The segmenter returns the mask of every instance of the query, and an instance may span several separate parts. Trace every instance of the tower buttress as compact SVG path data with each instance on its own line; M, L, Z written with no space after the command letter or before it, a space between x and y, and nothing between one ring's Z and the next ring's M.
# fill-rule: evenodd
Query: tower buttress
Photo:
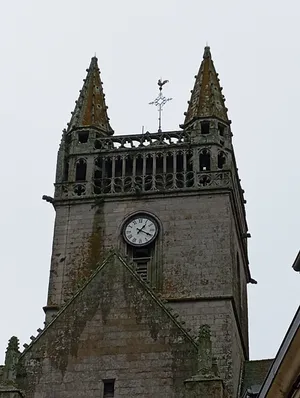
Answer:
M99 259L99 246L95 247L95 237L90 239L89 246L81 254L89 262L88 271L65 266L69 259L68 253L75 255L73 251L73 242L69 242L68 225L70 221L70 200L80 198L84 199L90 192L91 186L86 184L86 180L91 182L94 165L94 160L89 154L95 150L94 142L100 138L112 136L114 132L110 125L105 98L97 58L93 57L88 68L86 77L67 128L63 132L57 158L55 192L53 204L56 210L56 217L49 283L48 300L47 304L44 308L46 315L46 323L48 323L61 307L76 290L77 285L87 277ZM64 240L62 253L57 254L57 248L61 248L61 238ZM94 227L98 228L99 216ZM83 218L84 211L80 209L80 213ZM70 287L70 280L72 280L72 287Z

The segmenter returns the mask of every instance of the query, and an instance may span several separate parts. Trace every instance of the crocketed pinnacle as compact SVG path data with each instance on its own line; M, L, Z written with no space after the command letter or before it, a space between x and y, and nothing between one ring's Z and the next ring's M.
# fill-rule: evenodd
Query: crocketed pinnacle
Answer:
M96 127L104 133L108 135L112 135L113 131L110 125L107 113L107 107L105 101L105 95L103 92L102 84L100 76L100 71L98 67L98 61L96 57L92 57L89 68L87 70L87 76L85 80L74 110L71 120L68 126L68 132L75 128L86 127Z
M219 83L218 74L217 75L211 56L210 47L206 46L204 50L203 60L200 66L198 74L196 77L194 88L193 88L187 112L185 114L185 119L183 127L185 127L197 119L204 118L216 117L228 123L227 109L224 103L224 97Z

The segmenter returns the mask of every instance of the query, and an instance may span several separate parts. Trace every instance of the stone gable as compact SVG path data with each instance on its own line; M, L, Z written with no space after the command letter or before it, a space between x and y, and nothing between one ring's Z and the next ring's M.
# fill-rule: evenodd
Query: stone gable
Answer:
M103 380L114 379L116 396L121 397L184 397L184 380L197 372L197 348L194 342L163 305L123 260L116 256L111 256L95 273L89 282L83 287L40 336L22 355L19 362L18 384L20 389L27 391L26 398L50 398L99 397L103 387Z

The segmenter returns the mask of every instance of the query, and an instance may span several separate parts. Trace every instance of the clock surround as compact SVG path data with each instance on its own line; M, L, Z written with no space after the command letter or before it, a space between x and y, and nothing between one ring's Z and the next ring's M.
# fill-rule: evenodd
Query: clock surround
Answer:
M122 230L122 234L125 242L131 246L140 247L144 246L149 245L154 242L158 234L159 230L158 223L155 218L155 217L150 214L141 212L132 215L124 222Z

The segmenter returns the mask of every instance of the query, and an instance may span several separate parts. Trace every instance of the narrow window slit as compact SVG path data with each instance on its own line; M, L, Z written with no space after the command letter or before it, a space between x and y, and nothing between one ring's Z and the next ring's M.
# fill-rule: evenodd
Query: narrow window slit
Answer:
M111 178L112 176L112 160L110 159L106 159L105 162L105 177L107 178Z
M176 167L176 171L181 173L182 171L183 173L183 167L184 169L183 165L184 161L183 163L183 155L182 153L178 153L176 159L177 160Z
M125 176L132 176L133 172L133 158L130 156L129 155L126 159L125 164Z
M172 153L168 153L166 159L166 172L169 173L173 173L173 155Z
M177 153L176 158L176 187L179 188L183 188L184 186L184 154L182 153Z
M156 173L158 174L162 174L163 172L163 156L159 154L156 158Z
M95 159L95 165L94 178L97 179L101 179L102 177L102 159L103 158L99 157Z
M106 158L108 159L105 159L104 168L104 172L103 187L103 191L104 193L108 193L111 191L111 187L112 169L112 161L110 158Z
M78 181L85 181L86 177L86 172L87 166L85 160L81 159L77 161L76 165L76 169L75 180Z
M122 166L123 162L121 157L119 156L118 156L115 161L115 177L121 177L122 175Z
M68 181L69 173L69 162L67 161L65 161L64 166L63 180L66 181Z
M136 175L138 176L142 176L143 174L143 159L141 155L139 155L136 159Z
M188 153L187 156L187 169L188 173L189 171L193 171L193 157L192 153Z
M152 175L153 173L153 160L152 156L147 156L146 161L146 175Z
M218 167L219 169L223 169L224 165L225 165L226 159L224 152L219 152L218 157Z
M102 159L103 158L99 157L95 159L94 179L94 192L95 194L99 194L101 193L102 183L102 171L103 173L102 166Z
M209 171L210 169L210 154L208 150L205 149L201 151L200 156L200 171Z
M219 123L218 124L218 129L220 136L222 136L223 138L225 131L225 126L223 124Z
M201 134L209 134L210 132L210 123L206 121L205 122L201 122Z

